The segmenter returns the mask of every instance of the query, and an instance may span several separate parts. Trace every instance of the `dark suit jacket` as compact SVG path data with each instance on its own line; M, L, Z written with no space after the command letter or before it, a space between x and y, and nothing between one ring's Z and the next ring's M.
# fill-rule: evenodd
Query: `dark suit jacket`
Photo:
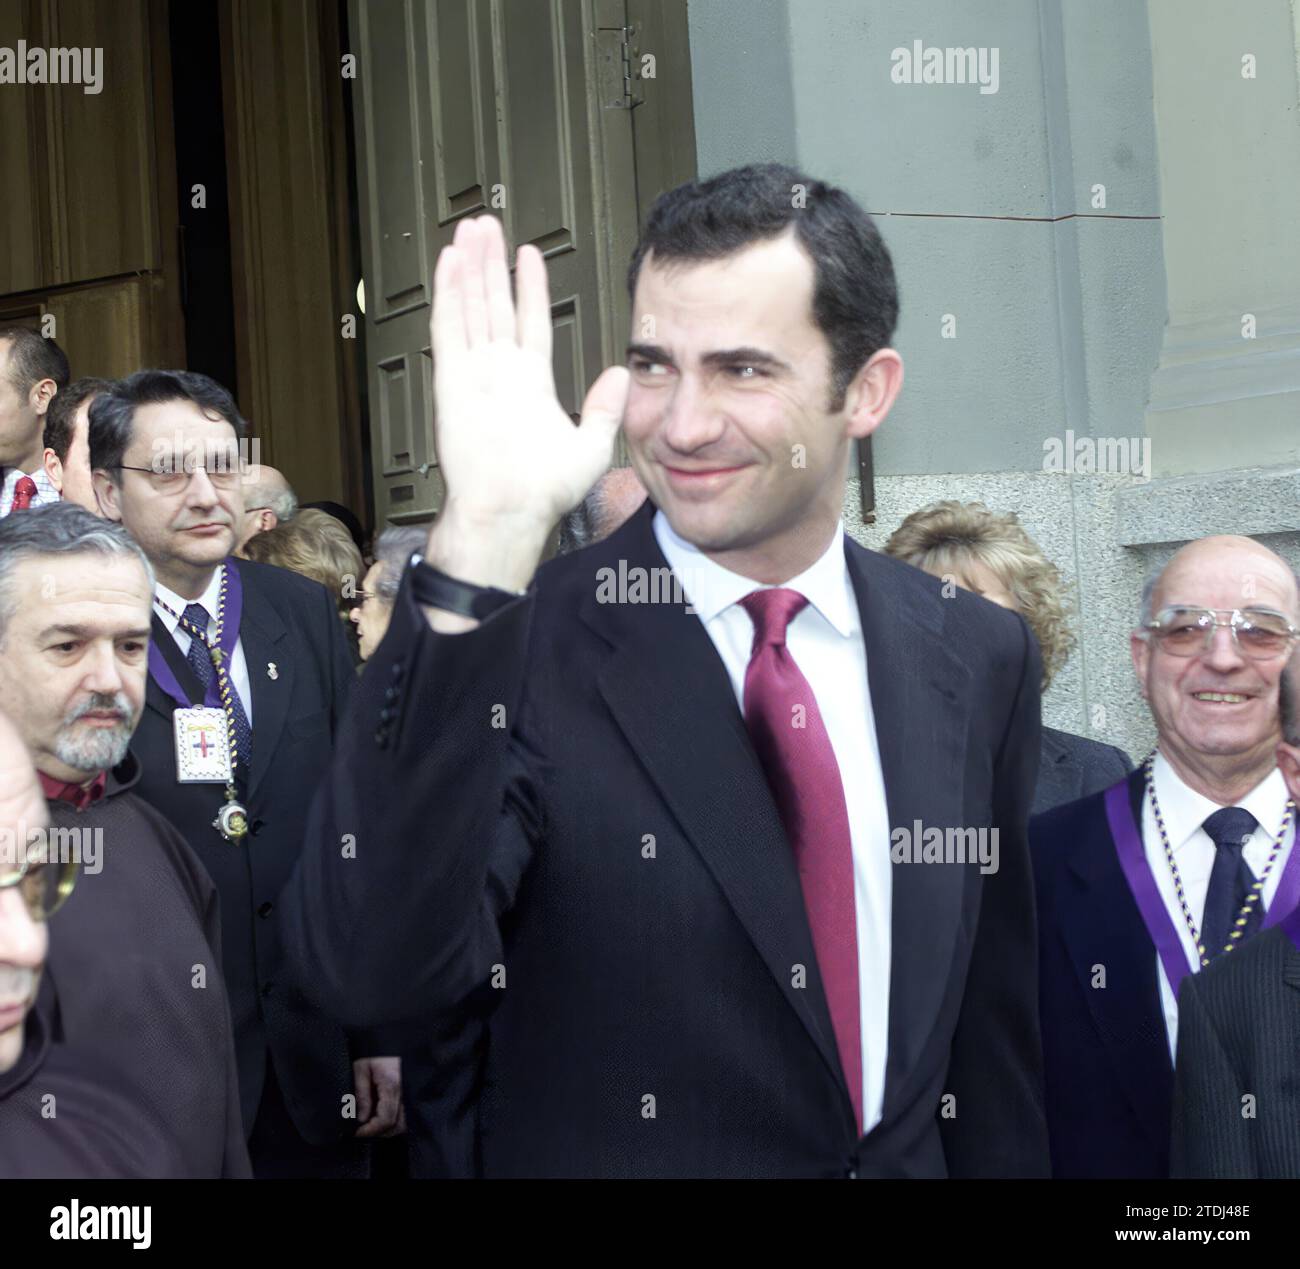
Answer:
M1156 953L1127 883L1110 834L1101 792L1033 818L1029 832L1037 894L1040 950L1040 996L1048 1123L1055 1177L1168 1177L1172 1067L1157 974ZM1140 818L1144 785L1141 771L1129 775L1130 801ZM1093 986L1099 967L1105 967L1105 987Z
M681 603L599 603L598 569L668 568L654 539L648 505L607 541L542 566L532 591L466 635L435 635L403 582L388 633L364 672L351 726L313 813L312 841L286 912L332 1007L358 1025L427 1013L440 1022L490 1010L466 1156L485 1175L716 1176L911 1176L1045 1174L1031 882L1024 833L1039 751L1039 659L1023 620L965 591L945 600L937 579L845 541L864 626L871 693L892 825L998 827L1001 868L990 876L960 864L898 864L893 873L889 1039L882 1124L859 1141L821 986L793 856L721 661L700 620ZM358 826L357 859L341 866L329 844L344 826Z
M1038 778L1031 814L1035 816L1054 808L1106 789L1134 769L1134 764L1122 749L1085 737L1044 726L1042 730L1041 755Z
M297 1128L308 1141L319 1144L353 1135L355 1122L341 1118L341 1097L352 1091L351 1056L343 1028L309 1004L287 971L278 936L278 895L302 848L306 809L323 775L355 676L335 606L322 585L277 567L237 560L244 590L240 633L252 692L252 761L241 787L252 830L244 847L229 845L212 824L225 792L216 784L179 784L176 779L172 715L177 705L150 677L142 717L132 745L143 771L135 791L172 821L198 855L216 885L220 900L223 964L234 1027L244 1128L251 1132L262 1093L268 1052ZM193 702L202 700L202 690L172 637L155 616L153 637Z
M1184 982L1179 998L1179 1039L1173 1115L1173 1176L1196 1178L1300 1178L1300 951L1282 927L1272 927ZM1242 1115L1247 1094L1253 1097L1253 1116Z

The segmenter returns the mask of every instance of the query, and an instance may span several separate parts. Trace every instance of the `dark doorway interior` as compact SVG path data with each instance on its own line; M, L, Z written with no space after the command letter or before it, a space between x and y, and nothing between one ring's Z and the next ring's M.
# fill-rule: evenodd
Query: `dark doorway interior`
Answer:
M181 297L185 320L187 367L216 379L239 399L234 322L234 302L220 39L216 0L187 0L169 5L169 20L180 233Z

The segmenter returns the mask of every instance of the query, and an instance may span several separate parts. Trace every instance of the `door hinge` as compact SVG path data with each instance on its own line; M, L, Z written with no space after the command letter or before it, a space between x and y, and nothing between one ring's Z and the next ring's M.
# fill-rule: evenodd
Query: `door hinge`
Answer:
M599 28L597 33L601 50L606 89L602 94L602 105L607 109L631 110L645 102L640 90L640 50L637 41L638 32L635 24L621 27Z

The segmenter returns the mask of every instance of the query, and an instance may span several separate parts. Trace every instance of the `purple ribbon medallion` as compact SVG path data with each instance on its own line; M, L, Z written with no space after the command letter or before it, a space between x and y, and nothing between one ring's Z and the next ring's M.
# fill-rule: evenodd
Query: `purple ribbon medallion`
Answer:
M1192 970L1176 927L1162 899L1147 861L1139 826L1134 818L1126 778L1104 791L1104 801L1108 822L1123 872L1176 999L1182 981ZM1275 895L1267 910L1262 929L1278 924L1286 918L1300 918L1300 852L1296 848L1296 828L1293 817L1291 844ZM1297 920L1293 919L1287 923L1288 934L1296 938Z
M224 562L226 591L218 646L223 656L223 665L230 667L234 648L238 639L242 607L242 583L238 568L231 559ZM156 641L151 640L148 652L149 671L157 684L174 699L181 708L189 708L192 704L163 655ZM222 708L219 687L218 676L214 673L207 685L203 704L210 707Z

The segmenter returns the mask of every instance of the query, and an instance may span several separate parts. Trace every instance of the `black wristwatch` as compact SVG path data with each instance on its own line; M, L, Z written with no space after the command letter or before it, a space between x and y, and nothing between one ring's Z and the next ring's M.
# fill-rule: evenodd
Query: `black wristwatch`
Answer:
M523 596L526 592L512 592L497 588L479 586L453 578L429 565L418 552L410 559L411 591L417 603L480 620L484 620L500 609Z

